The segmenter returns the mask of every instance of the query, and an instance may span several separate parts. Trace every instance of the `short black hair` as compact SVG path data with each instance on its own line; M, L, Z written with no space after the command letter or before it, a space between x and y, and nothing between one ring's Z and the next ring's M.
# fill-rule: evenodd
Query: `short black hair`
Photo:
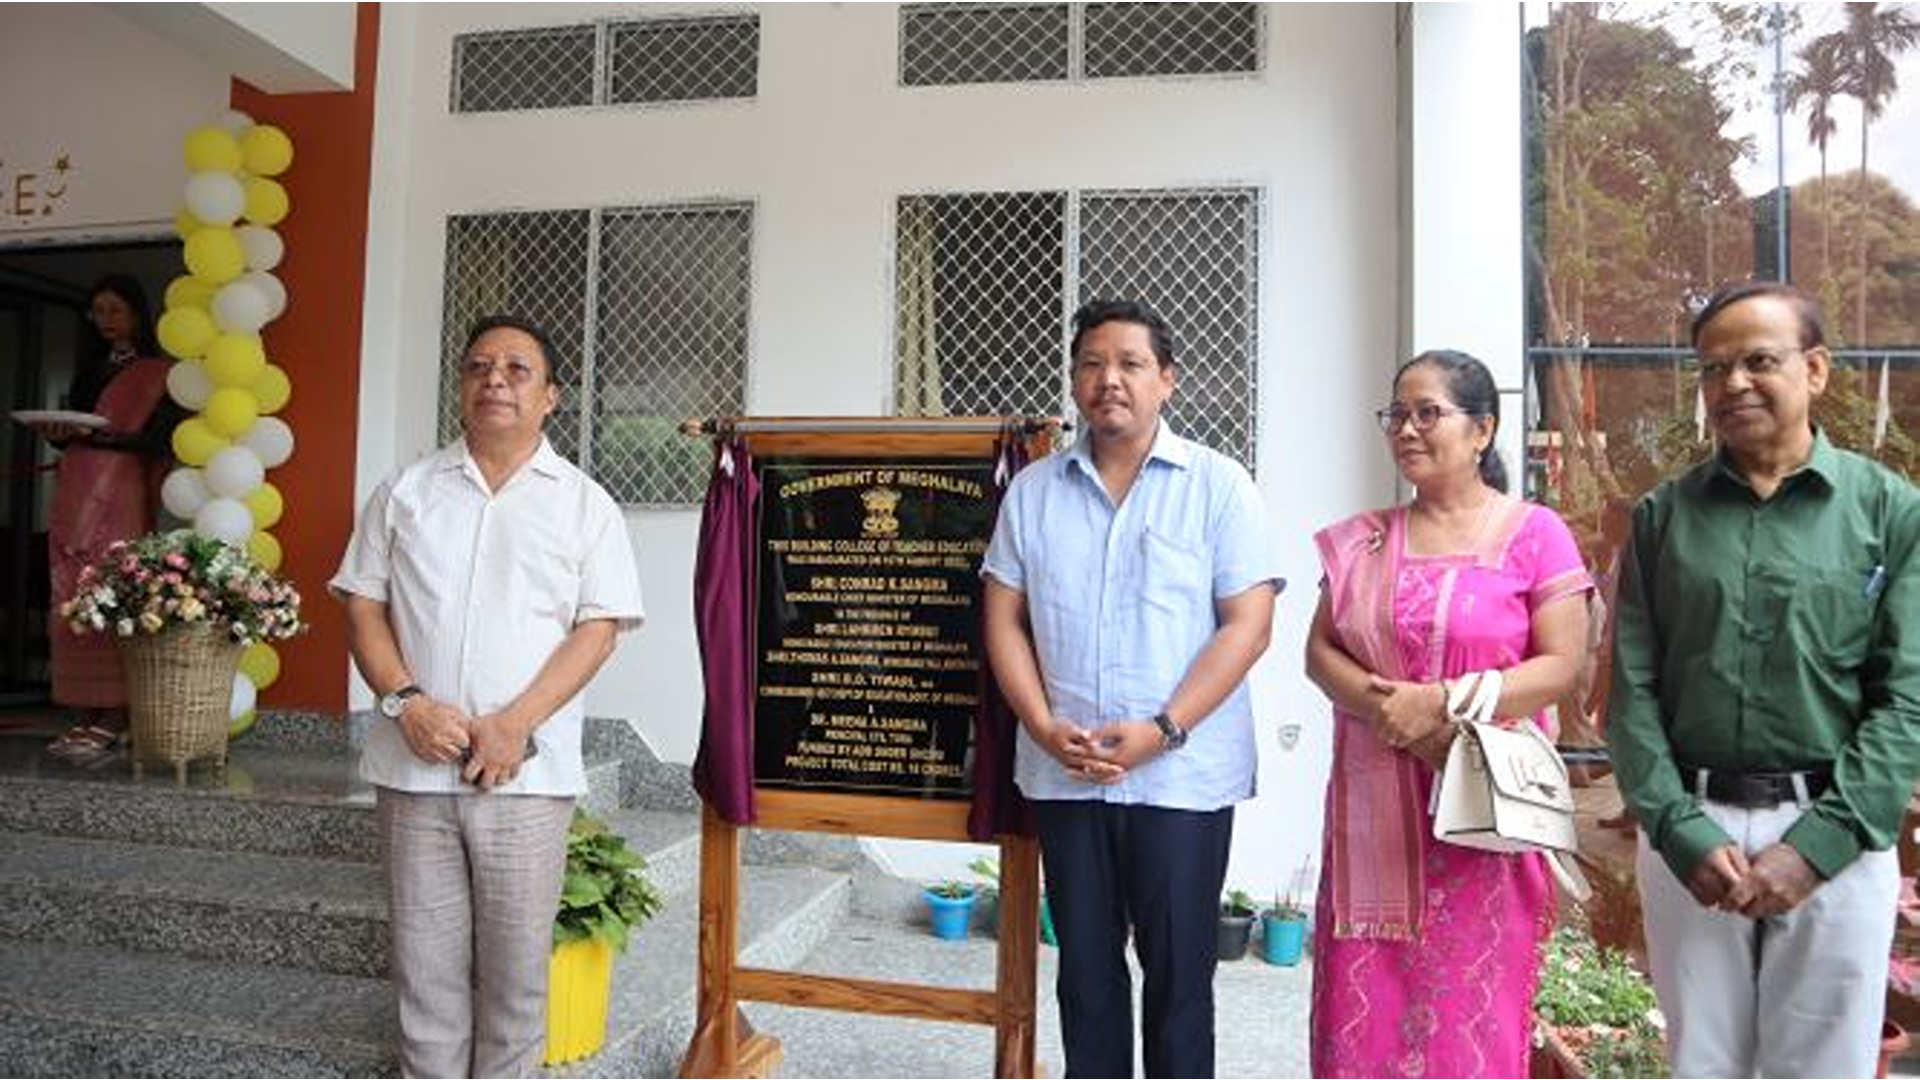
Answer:
M511 329L526 334L536 342L546 367L546 382L555 383L557 352L551 338L541 327L529 320L519 316L508 314L494 314L481 317L471 325L460 353L463 359L480 337L495 329Z
M1069 357L1077 357L1082 339L1091 330L1105 323L1117 321L1137 324L1148 330L1156 360L1162 368L1175 365L1174 337L1171 328L1161 316L1146 304L1138 301L1095 299L1084 304L1073 316L1074 331L1070 345Z
M1786 301L1797 317L1800 325L1800 347L1805 350L1825 345L1822 313L1818 301L1805 292L1790 284L1774 281L1750 281L1723 287L1715 292L1693 318L1690 329L1690 342L1696 349L1707 325L1723 311L1735 304L1758 297L1775 297Z
M1450 349L1436 349L1423 352L1406 362L1396 371L1392 386L1397 390L1401 379L1411 368L1427 365L1438 370L1452 403L1473 418L1491 418L1497 435L1500 422L1500 396L1494 379L1486 365L1476 357L1462 351ZM1496 448L1490 444L1480 458L1478 469L1481 480L1490 488L1505 494L1509 485L1504 465Z

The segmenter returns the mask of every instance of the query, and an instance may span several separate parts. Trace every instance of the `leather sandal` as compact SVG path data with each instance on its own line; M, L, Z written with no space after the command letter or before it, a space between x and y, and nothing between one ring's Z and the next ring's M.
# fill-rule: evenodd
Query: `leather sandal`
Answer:
M48 745L47 751L49 755L77 765L96 764L112 757L126 734L94 724L82 724L71 728Z

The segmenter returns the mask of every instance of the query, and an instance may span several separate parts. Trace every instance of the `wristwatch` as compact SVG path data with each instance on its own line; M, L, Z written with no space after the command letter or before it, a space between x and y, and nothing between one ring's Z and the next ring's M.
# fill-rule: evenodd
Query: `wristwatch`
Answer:
M1152 716L1152 721L1161 733L1163 749L1167 751L1177 750L1184 746L1188 738L1188 732L1173 721L1163 711Z
M379 713L388 719L397 720L404 714L407 700L424 692L417 685L409 684L379 698L377 706Z

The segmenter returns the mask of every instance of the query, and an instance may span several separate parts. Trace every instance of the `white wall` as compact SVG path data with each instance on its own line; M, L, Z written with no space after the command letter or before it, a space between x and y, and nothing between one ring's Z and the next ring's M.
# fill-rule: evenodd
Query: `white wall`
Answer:
M0 101L5 103L5 122L0 127L0 245L67 243L170 235L186 172L179 153L183 135L227 110L229 82L227 72L94 4L10 4L0 11ZM55 166L63 158L70 167L63 172Z
M717 196L755 201L749 412L760 414L881 414L889 408L892 205L905 192L1255 183L1267 191L1261 257L1259 474L1291 587L1280 603L1273 648L1256 675L1263 793L1241 813L1231 878L1265 894L1318 846L1320 804L1329 750L1327 705L1301 674L1300 657L1319 579L1309 534L1322 523L1392 496L1391 476L1369 416L1397 350L1394 8L1374 5L1270 5L1266 73L1254 78L904 89L895 86L897 9L893 5L801 4L763 6L759 98L745 103L462 116L446 113L451 35L469 30L560 24L644 9L581 4L383 5L380 93L358 488L362 499L385 472L433 446L444 223L449 214L519 208L616 205ZM689 511L631 514L650 617L588 691L592 713L631 717L652 746L670 760L691 760L700 716L690 590L697 516ZM886 851L903 873L932 873L931 864L904 845ZM1283 723L1302 727L1298 748L1283 754L1275 736Z

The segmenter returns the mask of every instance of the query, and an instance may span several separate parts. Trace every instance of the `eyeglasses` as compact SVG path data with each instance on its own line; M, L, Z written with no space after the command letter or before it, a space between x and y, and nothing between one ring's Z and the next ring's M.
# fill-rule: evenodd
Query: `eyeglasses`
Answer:
M1426 403L1410 409L1397 404L1379 409L1374 414L1383 432L1388 435L1397 434L1411 419L1416 431L1424 433L1432 430L1443 417L1454 415L1471 415L1468 410L1431 403Z
M1695 369L1702 382L1716 382L1726 380L1735 368L1744 369L1750 377L1770 376L1779 372L1789 357L1800 354L1805 350L1795 349L1779 354L1763 351L1756 351L1737 358L1711 360L1697 359Z
M501 372L505 381L516 386L524 385L532 381L537 375L535 368L523 360L513 359L501 364L479 358L470 358L463 361L460 367L462 378L473 381L486 381L497 371Z

